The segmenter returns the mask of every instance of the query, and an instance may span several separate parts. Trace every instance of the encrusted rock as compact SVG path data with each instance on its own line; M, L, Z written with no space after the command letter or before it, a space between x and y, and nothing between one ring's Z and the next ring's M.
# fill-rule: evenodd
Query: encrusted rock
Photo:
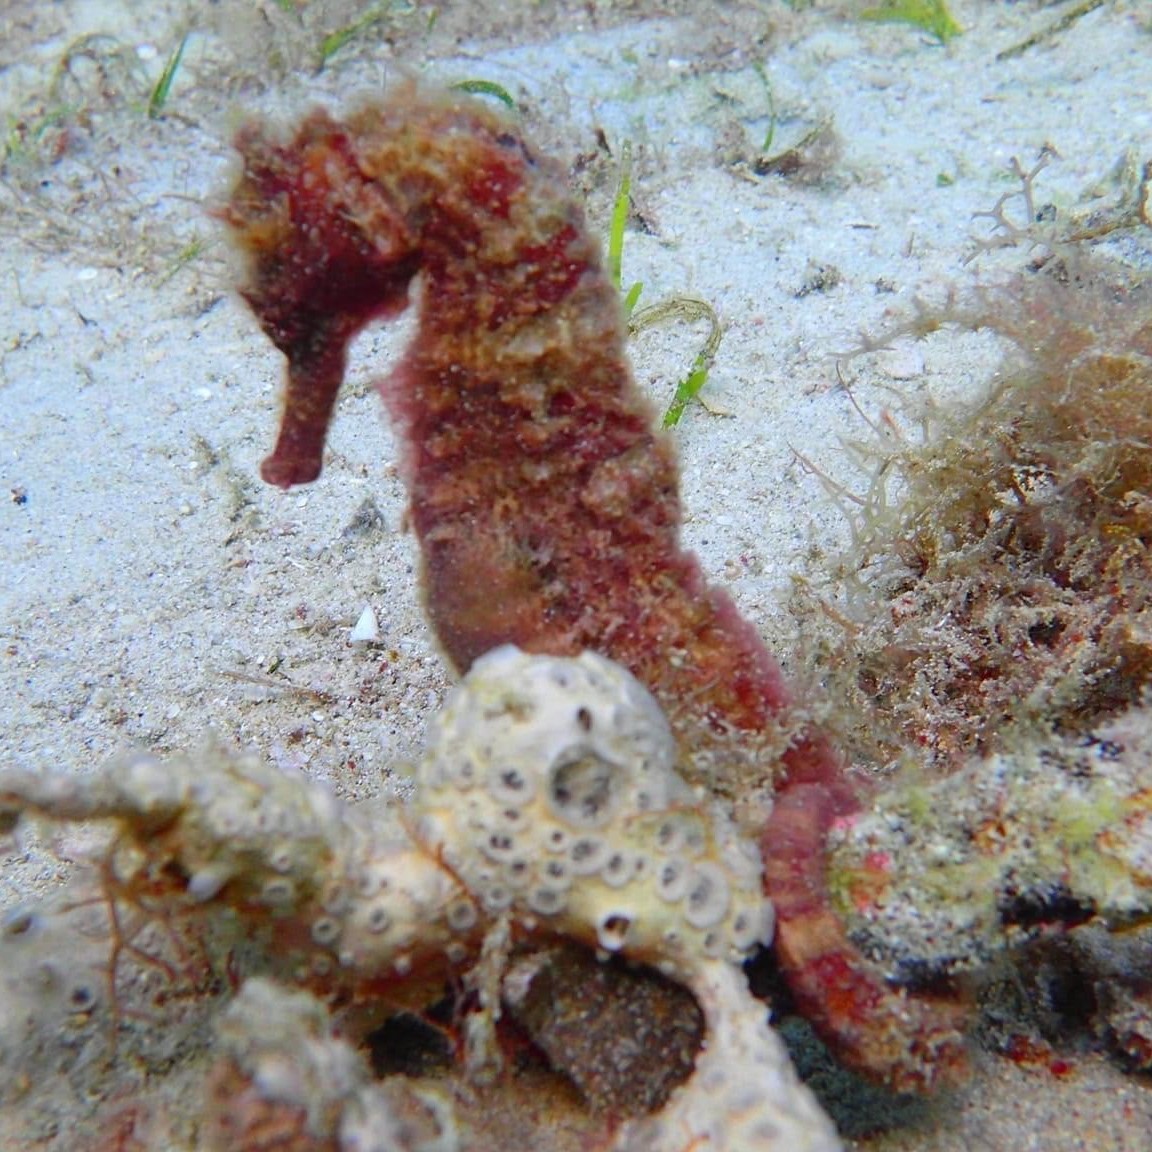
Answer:
M663 1107L673 1089L690 1076L704 1032L702 1012L687 990L646 969L631 969L617 961L599 962L585 950L566 945L521 958L512 964L503 983L503 999L511 1014L547 1056L552 1067L570 1077L592 1109L602 1115L631 1118Z
M1136 708L1089 732L1063 737L1050 736L971 763L942 781L893 788L878 798L870 812L840 825L833 836L829 864L831 885L853 939L897 980L916 980L986 965L1004 950L1055 926L1067 927L1093 919L1116 926L1152 923L1152 709Z

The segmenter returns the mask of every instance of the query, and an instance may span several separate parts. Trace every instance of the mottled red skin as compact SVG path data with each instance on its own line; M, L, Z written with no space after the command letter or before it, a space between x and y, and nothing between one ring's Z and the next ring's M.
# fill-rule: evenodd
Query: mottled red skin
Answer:
M402 362L379 388L403 438L412 520L423 554L425 602L439 641L459 671L498 643L562 656L593 648L629 667L660 699L692 760L722 773L726 761L779 742L791 701L779 666L724 592L708 584L696 556L681 547L678 479L672 446L655 428L654 413L630 376L620 302L559 167L535 155L513 124L471 101L404 90L337 123L321 110L308 116L292 138L279 141L258 124L242 130L236 143L246 166L224 214L250 261L244 296L289 365L280 439L261 469L265 479L284 488L316 478L349 339L369 321L404 309L415 273L420 272L419 331ZM824 737L811 733L790 744L778 769L779 803L763 838L769 890L776 903L781 966L805 1013L848 1063L899 1087L923 1087L960 1069L964 1051L952 1018L889 988L847 939L829 906L823 872L825 834L833 821L860 807L840 757Z

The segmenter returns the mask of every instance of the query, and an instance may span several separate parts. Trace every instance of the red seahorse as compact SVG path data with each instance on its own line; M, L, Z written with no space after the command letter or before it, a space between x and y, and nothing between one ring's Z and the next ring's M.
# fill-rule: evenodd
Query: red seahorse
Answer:
M442 647L459 671L498 643L561 656L595 648L630 668L661 699L694 770L723 778L724 765L756 755L777 775L779 796L763 839L768 887L777 907L779 960L800 1007L845 1062L901 1088L925 1087L959 1072L965 1057L954 1011L890 988L847 939L826 898L822 848L831 821L858 810L860 799L832 745L816 731L785 740L792 702L778 664L723 591L708 584L696 557L679 544L680 510L675 452L629 373L620 302L560 167L535 152L515 123L468 98L426 93L408 84L386 101L367 104L341 121L316 110L288 137L251 123L236 138L245 168L223 212L249 262L243 296L288 363L286 399L278 442L261 469L265 481L287 488L316 478L350 339L370 320L401 312L418 284L420 325L406 356L379 388L403 438L412 522L421 545L427 611Z

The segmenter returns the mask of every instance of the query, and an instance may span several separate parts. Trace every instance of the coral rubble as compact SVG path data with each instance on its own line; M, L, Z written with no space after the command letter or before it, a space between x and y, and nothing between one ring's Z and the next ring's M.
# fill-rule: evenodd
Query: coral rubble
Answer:
M218 1024L221 1053L210 1075L206 1097L205 1145L213 1152L272 1148L289 1152L458 1152L461 1146L449 1097L431 1086L413 1086L400 1076L376 1083L360 1053L334 1033L331 1016L321 1002L304 991L293 991L256 977L245 984Z

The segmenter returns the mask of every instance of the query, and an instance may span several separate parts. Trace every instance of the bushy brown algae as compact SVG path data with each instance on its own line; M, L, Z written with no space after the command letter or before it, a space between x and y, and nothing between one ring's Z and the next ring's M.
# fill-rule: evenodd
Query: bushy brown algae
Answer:
M1152 671L1152 279L1087 252L1068 247L1038 270L1020 273L1004 287L982 290L964 302L922 312L906 332L917 336L947 325L998 334L1011 348L990 392L973 408L941 417L926 443L891 442L872 461L878 481L858 517L848 597L838 608L852 625L837 658L860 712L880 741L868 739L870 758L882 763L911 746L945 769L997 746L1011 729L1057 726L1082 729L1139 701Z

